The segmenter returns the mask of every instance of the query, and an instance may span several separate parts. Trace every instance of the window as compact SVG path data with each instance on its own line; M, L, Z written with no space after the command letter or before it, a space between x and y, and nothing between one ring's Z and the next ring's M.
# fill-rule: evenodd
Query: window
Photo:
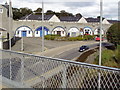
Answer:
M28 33L30 34L30 30Z
M38 34L38 31L36 31L36 34Z
M62 31L63 33L64 35L64 31Z
M19 31L16 33L19 34Z
M0 9L0 13L3 13L3 9L1 7Z

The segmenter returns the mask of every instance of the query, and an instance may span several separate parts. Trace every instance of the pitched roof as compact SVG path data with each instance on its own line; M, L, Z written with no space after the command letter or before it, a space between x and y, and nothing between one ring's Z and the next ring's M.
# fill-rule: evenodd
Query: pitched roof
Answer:
M3 5L2 6L7 9L7 15L9 18L9 5L7 4ZM13 17L12 8L11 6L11 17Z
M100 19L98 18L94 18L90 17L92 18L86 18L87 22L100 22Z
M83 16L62 16L58 18L61 20L59 21L64 21L71 22L75 22L76 20L76 22L80 20L82 17Z
M9 10L9 5L1 5L4 7Z
M100 22L100 19L98 18L94 18L90 17L92 18L86 18L87 22L97 22L95 23ZM115 23L120 22L120 21L116 20L106 20L110 23ZM104 19L103 18L103 20L104 20Z
M119 22L120 24L120 21L118 20L108 20L109 23L118 23Z
M25 16L20 19L21 20L27 20L25 19L30 20L42 20L42 15L39 15L32 14ZM48 20L54 15L50 14L52 15L44 15L44 20Z
M9 18L9 5L2 5L3 7L7 9L7 15Z

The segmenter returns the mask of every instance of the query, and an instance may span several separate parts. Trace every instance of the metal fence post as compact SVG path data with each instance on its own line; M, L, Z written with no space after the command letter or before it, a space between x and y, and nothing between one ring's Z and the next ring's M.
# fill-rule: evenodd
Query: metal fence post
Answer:
M101 82L101 76L99 71L98 74L98 90L100 90L101 86L100 80Z
M21 82L23 86L24 84L24 58L26 57L22 56L21 61Z
M62 84L63 82L62 88L67 88L67 82L66 73L66 69L67 65L66 67L64 63L63 69L63 73L62 78L63 76Z
M24 41L23 38L25 37L21 37L21 51L24 51Z
M42 82L42 88L45 88L45 78L46 77L42 76L42 80L43 84ZM43 75L45 73L44 60L43 58L42 65L42 69Z
M11 56L11 52L10 54L10 80L12 80L12 65Z

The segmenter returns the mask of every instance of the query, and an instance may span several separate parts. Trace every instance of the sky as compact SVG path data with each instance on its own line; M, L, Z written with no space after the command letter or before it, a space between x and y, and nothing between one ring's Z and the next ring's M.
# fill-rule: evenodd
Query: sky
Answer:
M44 3L44 12L48 11L46 10L51 10L56 12L60 12L61 10L65 10L67 12L73 13L74 15L78 13L81 13L85 18L88 17L96 17L100 15L100 0L10 0L12 1L12 6L17 8L26 7L31 8L29 9L35 10L40 7L41 9L42 5L41 2L43 1ZM107 18L108 19L117 20L118 18L118 3L120 0L103 0L103 17ZM9 2L9 0L0 0L0 4L4 4L6 1Z

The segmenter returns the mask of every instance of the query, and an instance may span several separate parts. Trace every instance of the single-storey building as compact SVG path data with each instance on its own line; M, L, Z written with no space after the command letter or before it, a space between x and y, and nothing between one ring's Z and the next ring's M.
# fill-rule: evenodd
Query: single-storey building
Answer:
M17 28L15 32L15 36L18 37L33 37L33 32L31 28L27 26L21 26Z
M80 35L80 30L76 27L71 27L68 31L68 36L73 37L75 37Z
M62 36L62 37L67 35L65 29L63 27L59 26L58 26L53 29L51 34L59 35Z
M42 31L42 27L43 26L39 27L34 31L34 37L42 37L43 32ZM44 32L44 35L46 35L50 34L50 32L48 28L44 26L43 28Z

